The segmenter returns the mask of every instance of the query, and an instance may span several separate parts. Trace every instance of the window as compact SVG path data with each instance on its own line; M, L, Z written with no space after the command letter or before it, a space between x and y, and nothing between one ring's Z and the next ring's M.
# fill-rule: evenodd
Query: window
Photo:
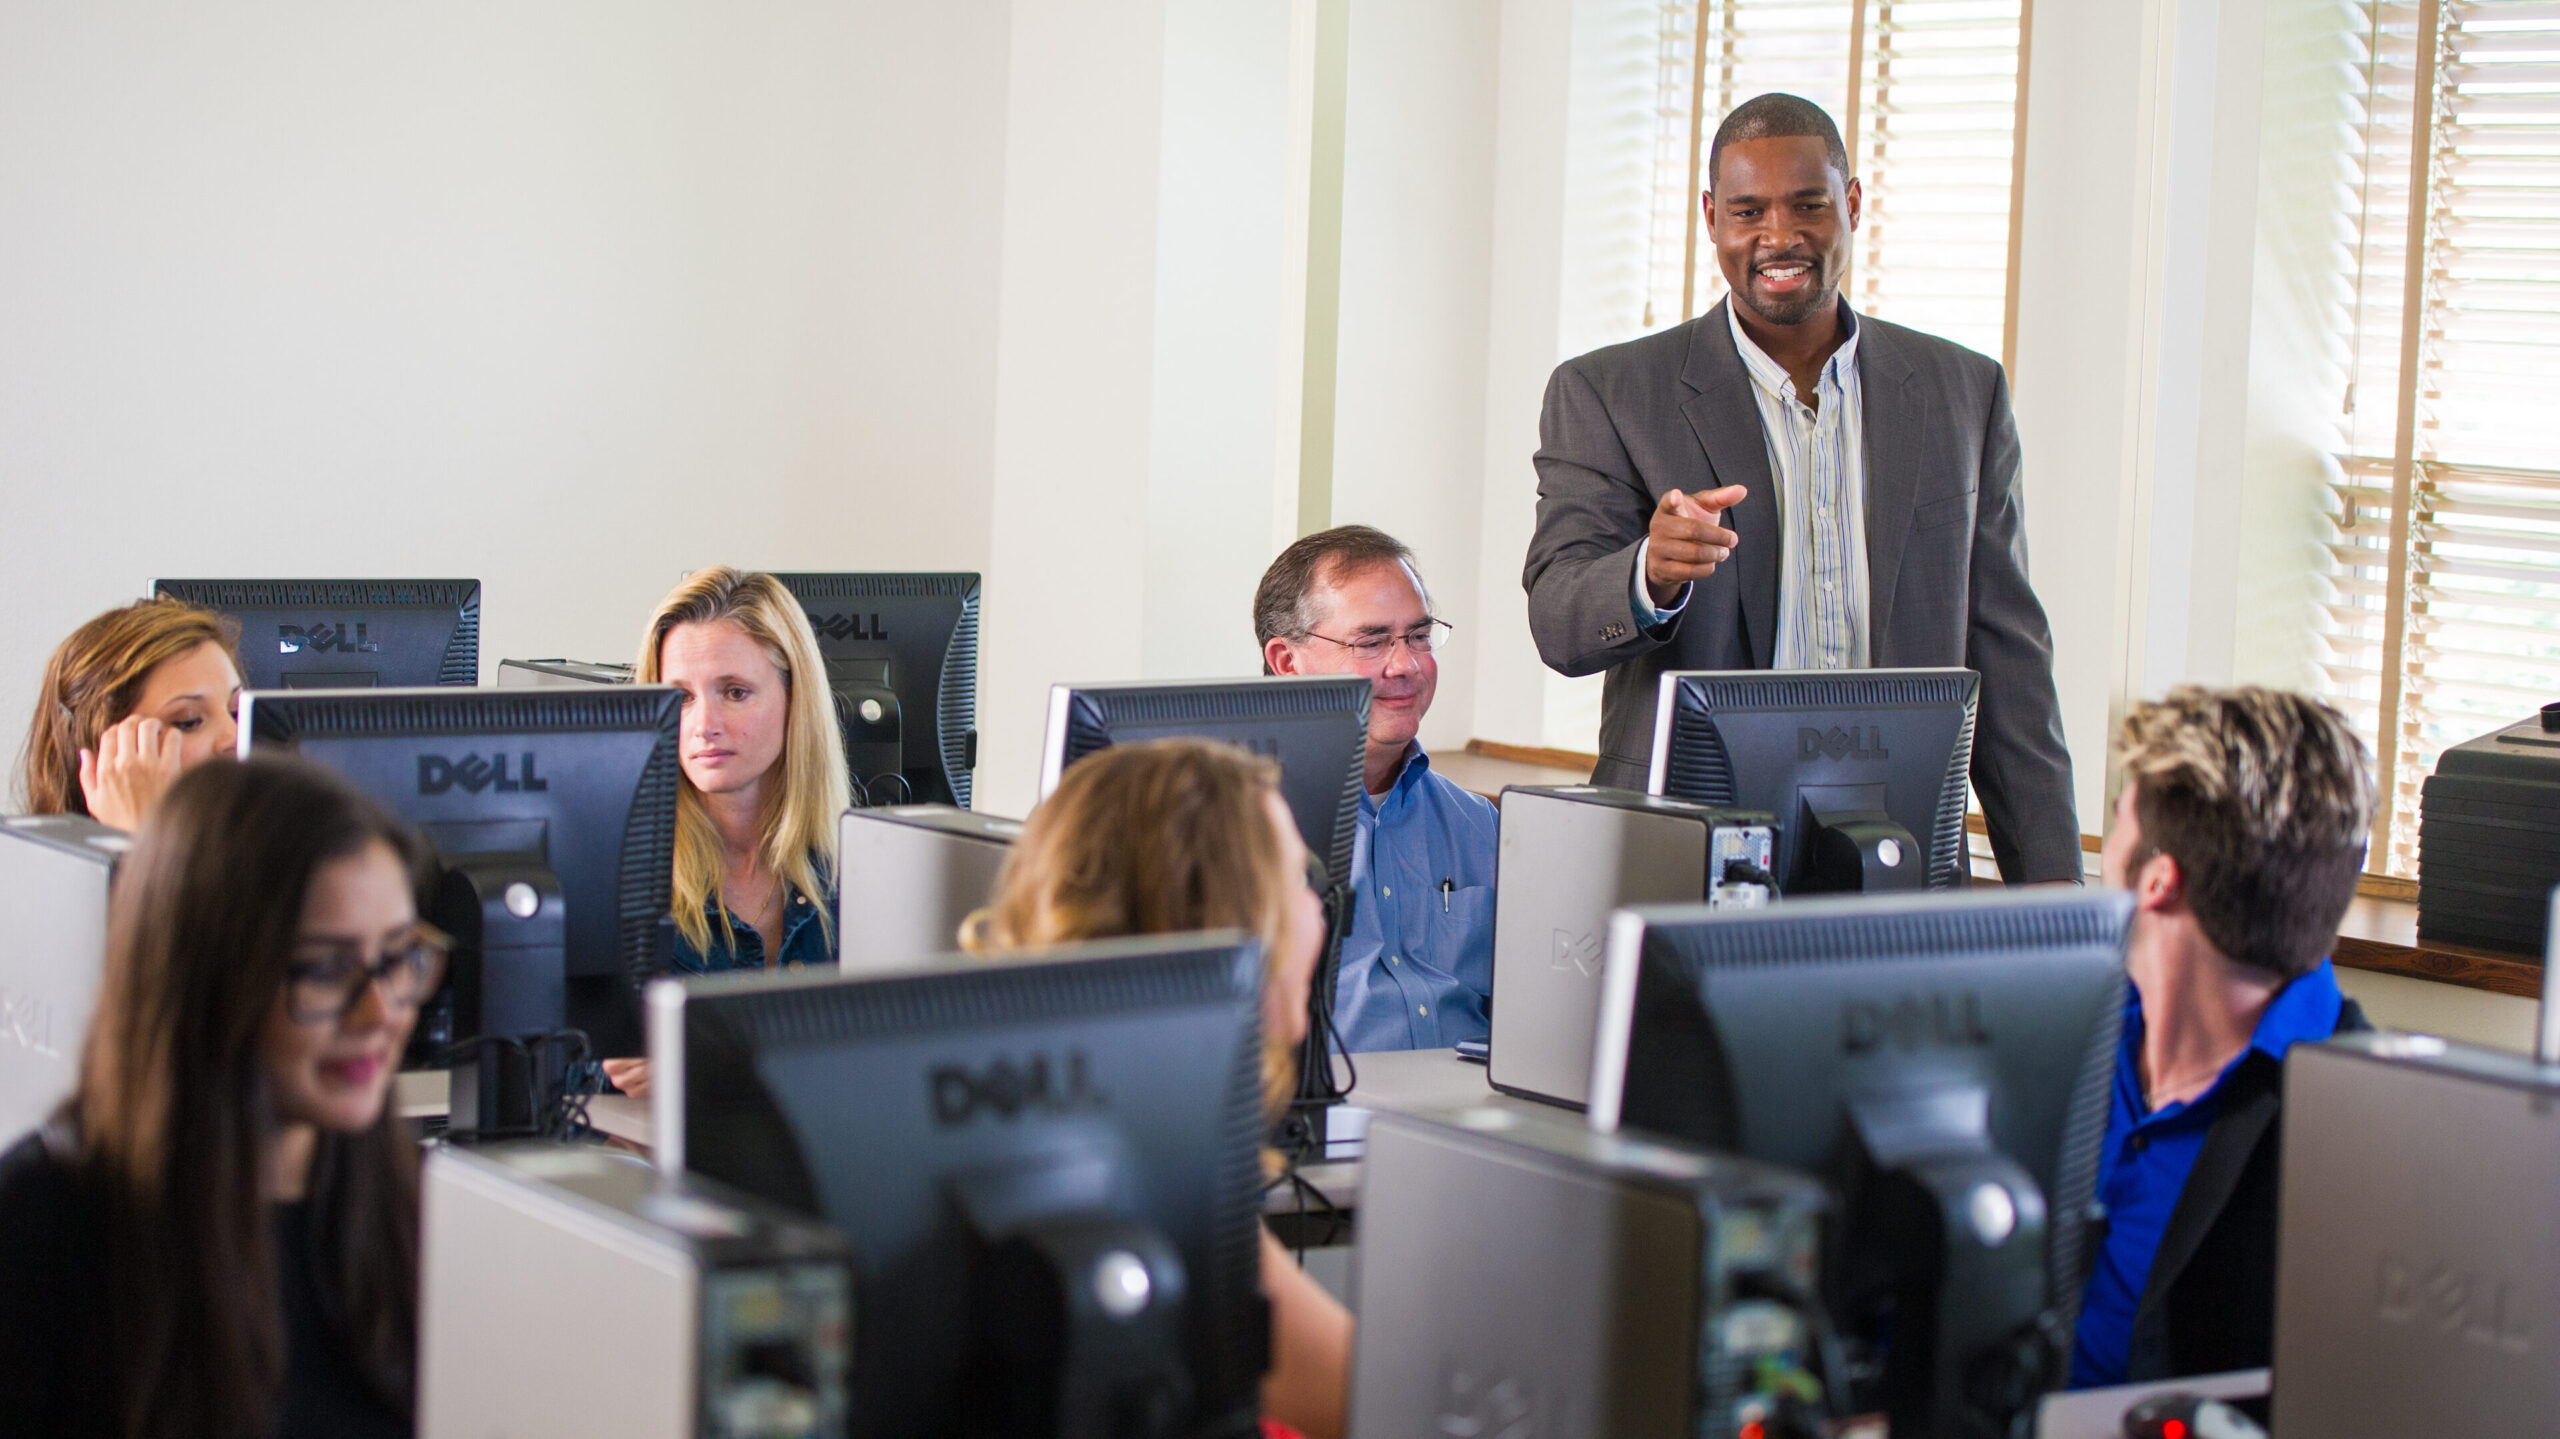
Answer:
M1661 15L1654 190L1645 329L1679 323L1714 305L1724 290L1697 204L1714 126L1735 104L1772 89L1795 93L1824 107L1839 125L1864 189L1864 214L1844 291L1858 310L1938 334L2009 360L2028 0L1672 0Z
M2382 794L2369 869L2414 877L2420 787L2443 749L2523 718L2560 695L2560 5L2479 0L2355 1L2358 109L2341 173L2343 394L2327 573L2318 605L2323 687L2374 743Z

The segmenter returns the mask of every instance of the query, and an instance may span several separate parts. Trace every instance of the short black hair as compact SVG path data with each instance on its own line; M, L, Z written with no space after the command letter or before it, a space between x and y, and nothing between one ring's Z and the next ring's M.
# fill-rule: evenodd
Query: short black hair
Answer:
M1844 186L1852 175L1844 143L1834 120L1819 106L1796 95L1770 91L1737 105L1719 124L1712 139L1707 168L1707 190L1714 191L1719 157L1728 144L1770 138L1813 137L1823 142L1827 160L1836 169Z

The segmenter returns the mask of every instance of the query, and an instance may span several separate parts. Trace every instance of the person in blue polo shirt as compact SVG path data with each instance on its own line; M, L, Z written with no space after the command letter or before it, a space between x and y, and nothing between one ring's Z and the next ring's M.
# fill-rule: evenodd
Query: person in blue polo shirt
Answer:
M1431 614L1428 594L1407 546L1375 528L1353 524L1310 535L1287 547L1268 569L1256 591L1255 622L1267 674L1361 674L1372 680L1373 694L1351 884L1355 892L1352 928L1342 943L1333 1017L1352 1052L1444 1047L1488 1038L1497 823L1494 805L1434 772L1416 735L1436 692L1438 639L1449 627Z
M2370 1026L2340 990L2327 954L2361 874L2375 791L2367 750L2339 713L2305 696L2255 687L2213 691L2189 687L2131 711L2116 742L2124 780L2101 854L2104 882L2135 893L2123 1030L2098 1184L2108 1221L2084 1290L2069 1379L2076 1388L2266 1367L2271 1354L2282 1062L2292 1045Z

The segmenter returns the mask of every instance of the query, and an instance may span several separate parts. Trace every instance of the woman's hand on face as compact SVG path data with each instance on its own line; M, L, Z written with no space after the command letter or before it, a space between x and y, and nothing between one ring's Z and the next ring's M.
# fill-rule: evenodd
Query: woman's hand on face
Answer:
M649 1097L649 1060L636 1058L606 1059L600 1062L606 1078L627 1096L637 1099Z
M182 733L157 719L134 714L109 727L99 738L96 748L80 750L79 778L89 813L101 822L130 832L138 829L144 817L174 783L182 767Z

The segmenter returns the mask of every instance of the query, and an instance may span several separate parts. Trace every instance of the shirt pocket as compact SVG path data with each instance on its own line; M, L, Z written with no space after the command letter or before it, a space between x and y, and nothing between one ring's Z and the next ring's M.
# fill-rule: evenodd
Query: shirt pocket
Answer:
M1474 885L1429 895L1427 926L1430 947L1425 957L1434 966L1480 996L1490 993L1495 891L1492 885Z

